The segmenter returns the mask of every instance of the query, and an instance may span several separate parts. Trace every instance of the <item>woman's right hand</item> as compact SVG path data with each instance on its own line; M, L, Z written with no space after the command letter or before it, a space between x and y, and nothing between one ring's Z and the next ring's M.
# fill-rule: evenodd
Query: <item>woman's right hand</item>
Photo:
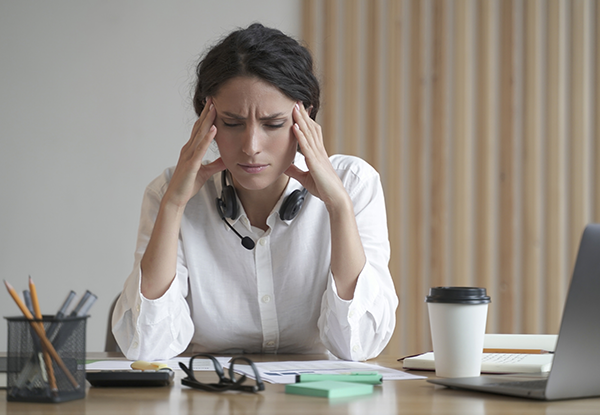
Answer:
M225 166L221 158L203 166L202 161L210 144L216 135L217 130L214 124L216 113L214 106L212 103L212 98L208 98L205 106L199 118L195 123L193 127L190 139L182 148L179 159L167 190L163 198L163 203L167 203L180 208L184 208L188 202L200 189L208 179L216 173L225 169Z

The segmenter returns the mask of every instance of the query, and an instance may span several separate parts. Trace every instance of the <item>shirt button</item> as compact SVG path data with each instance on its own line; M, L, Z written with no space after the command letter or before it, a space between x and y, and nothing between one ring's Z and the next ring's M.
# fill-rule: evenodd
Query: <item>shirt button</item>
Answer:
M268 303L271 299L272 298L268 295L264 295L261 300L262 300L263 303Z
M132 343L132 347L135 349L137 349L139 344L137 343L139 342L135 341Z
M360 351L360 346L358 345L354 345L352 349L355 353L356 352Z
M265 344L269 347L275 346L273 345L275 344L274 341L270 341Z
M349 312L349 317L351 318L355 315L355 311L353 310Z
M242 223L243 221L244 225L247 225L248 223L248 219L246 217L242 217Z
M265 238L261 238L259 241L259 242L261 246L265 246L267 242Z

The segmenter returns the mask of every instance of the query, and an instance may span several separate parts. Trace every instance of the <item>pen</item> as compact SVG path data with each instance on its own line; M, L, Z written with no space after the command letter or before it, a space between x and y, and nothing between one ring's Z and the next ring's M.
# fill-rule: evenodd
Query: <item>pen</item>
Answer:
M69 317L84 317L90 309L97 299L96 295L87 290L73 311L70 313ZM70 326L68 327L61 327L56 333L54 337L54 342L56 349L60 349L64 344L66 340L72 332L74 327Z
M55 316L55 321L52 323L47 331L47 336L52 342L56 336L58 328L60 324L58 320L60 320L64 318L66 314L68 308L70 304L76 295L76 294L72 289L67 296L67 297L57 312Z
M25 306L12 286L5 280L4 283L9 293L25 317L30 320L30 324L36 332L42 343L42 346L46 348L50 355L54 359L65 374L73 386L78 390L80 386L69 370L48 339L45 334L43 327L40 323L35 321L33 316Z
M71 317L75 317L80 315L80 311L83 306L91 295L92 295L90 291L89 290L85 292L85 293L80 300L73 310L70 314Z
M78 305L78 311L76 316L79 317L85 316L92 306L97 299L97 296L89 291L86 292L85 300L81 306L80 308Z
M69 306L76 294L73 290L71 290L60 308L57 312L55 317L56 319L60 319L64 317Z
M482 353L489 353L512 354L551 354L555 352L549 351L541 349L510 349L490 348L484 348Z
M56 393L58 390L55 377L51 358L47 349L42 347L43 359L45 364L46 370L48 377L50 386L52 391ZM31 299L32 304L35 316L38 320L42 320L42 316L40 308L37 294L37 290L33 281L31 277L29 277L29 288ZM40 322L39 325L41 329L45 334L43 323Z
M24 290L23 292L23 296L25 304L32 314L36 313L35 312L33 308L33 306L30 291L28 290Z

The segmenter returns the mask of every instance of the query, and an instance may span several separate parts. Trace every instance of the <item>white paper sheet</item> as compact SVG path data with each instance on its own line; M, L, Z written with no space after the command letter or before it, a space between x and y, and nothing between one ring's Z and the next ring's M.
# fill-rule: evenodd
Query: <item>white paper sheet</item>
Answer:
M317 373L322 374L345 374L361 372L377 372L383 375L383 380L399 380L424 379L425 377L411 374L398 370L392 369L377 365L358 362L327 360L321 360L317 361L297 361L275 362L256 362L255 364L263 381L278 384L284 384L295 383L297 374ZM253 379L254 379L254 372L249 365L244 365L236 364L234 370L238 373L244 374Z

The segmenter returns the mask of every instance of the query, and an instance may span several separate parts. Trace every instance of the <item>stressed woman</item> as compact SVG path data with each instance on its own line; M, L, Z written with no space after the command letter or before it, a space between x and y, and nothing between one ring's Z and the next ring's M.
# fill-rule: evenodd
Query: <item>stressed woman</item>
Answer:
M394 330L397 298L388 268L389 248L383 192L377 171L357 157L337 155L329 157L324 147L321 127L314 121L319 108L319 85L314 75L311 54L295 40L277 30L255 24L245 29L234 31L209 51L198 65L194 104L198 117L189 140L182 149L176 167L168 169L148 186L144 197L133 273L128 277L113 316L113 334L128 359L166 359L183 352L244 353L319 353L327 351L342 359L363 360L377 356L387 344ZM206 153L216 143L220 157L208 163Z

